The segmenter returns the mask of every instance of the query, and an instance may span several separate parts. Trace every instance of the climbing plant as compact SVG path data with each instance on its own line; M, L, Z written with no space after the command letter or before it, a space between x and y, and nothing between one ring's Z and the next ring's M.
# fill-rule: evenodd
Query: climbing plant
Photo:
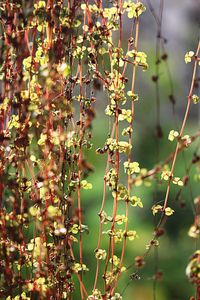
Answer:
M119 279L131 268L131 280L139 279L139 269L145 266L145 259L152 249L159 246L160 238L164 233L164 225L172 215L177 214L169 198L172 184L181 190L188 184L190 168L198 167L199 157L196 152L185 174L176 174L176 157L199 138L199 130L190 135L184 132L191 105L199 103L199 98L194 92L194 88L197 83L197 70L200 63L199 53L200 43L194 51L188 51L185 56L185 62L194 65L188 95L185 99L186 109L180 130L174 128L169 132L168 141L174 143L174 152L150 169L141 167L134 154L136 105L140 105L140 92L136 88L137 75L148 70L148 55L139 47L141 15L145 17L146 10L153 8L138 1L113 0L109 1L80 1L76 0L60 1L49 0L45 1L6 1L0 2L1 19L0 68L1 89L0 102L0 188L1 212L0 268L1 272L0 291L1 299L74 299L75 289L79 291L79 299L109 299L116 300L122 299L123 293L117 289ZM123 264L127 247L134 247L134 240L138 238L137 223L133 229L129 225L130 210L133 214L144 207L143 195L135 196L135 187L141 185L148 187L153 182L158 183L158 177L161 182L166 182L166 192L164 200L152 204L152 214L158 216L154 232L144 250L127 265ZM84 216L84 202L81 197L85 189L88 196L94 187L90 182L90 172L98 172L88 159L88 152L106 158L102 195L96 196L96 224L98 235L93 255L96 259L95 276L89 279L95 283L90 291L84 275L89 271L84 254L84 238L90 229ZM105 119L109 126L101 129L106 132L107 138L96 150L93 145L93 121L96 116L96 101L105 101ZM188 278L197 288L197 294L200 295L199 286L200 250L196 250L186 269ZM199 239L199 214L200 200L198 195L194 202L194 223L190 229L189 234L192 238ZM157 52L157 66L167 62L168 56L161 46ZM131 25L129 40L123 41L123 25L128 18ZM107 212L105 206L112 196L112 214ZM152 78L158 89L159 77L159 68ZM159 121L157 127L158 138L163 137ZM103 90L104 99L98 99L99 90ZM158 44L163 45L164 39L160 34ZM158 280L161 274L157 272L154 280ZM170 100L174 104L174 97L171 93ZM158 33L162 30L158 21ZM119 204L123 209L123 213L119 212ZM159 16L154 15L157 21L161 20ZM196 180L200 180L197 173Z

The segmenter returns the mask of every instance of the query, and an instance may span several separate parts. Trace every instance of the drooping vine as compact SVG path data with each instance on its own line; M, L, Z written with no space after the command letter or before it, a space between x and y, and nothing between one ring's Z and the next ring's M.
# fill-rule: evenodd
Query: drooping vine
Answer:
M181 188L187 184L187 180L180 175L174 175L177 156L199 138L199 131L191 136L184 134L190 106L199 102L199 97L193 93L199 62L199 43L195 53L190 50L185 57L185 61L194 63L193 75L185 114L180 132L171 129L168 139L176 142L176 149L171 155L150 170L144 169L135 157L135 120L140 97L137 87L137 74L148 69L147 54L139 47L141 16L145 15L146 7L139 1L124 0L101 1L56 1L52 0L40 1L9 1L0 2L0 30L1 34L0 49L1 57L0 80L0 213L1 217L0 224L1 232L0 247L1 269L0 295L1 299L73 299L77 288L80 300L109 299L116 300L122 299L122 293L117 289L120 278L134 266L137 270L131 274L131 278L137 278L139 269L144 266L146 257L152 248L159 245L158 239L169 216L175 214L173 207L168 206L171 183ZM134 212L144 206L142 196L135 195L135 187L141 184L148 185L159 174L163 182L167 181L166 195L163 203L157 203L151 208L154 215L161 214L160 220L144 255L135 257L134 263L130 262L130 266L125 265L126 248L131 247L128 241L133 241L139 237L136 223L132 229L129 224L130 209ZM90 181L90 173L98 172L88 159L88 152L106 158L102 195L97 195L98 210L95 227L99 223L97 245L93 254L96 261L95 275L92 279L93 289L89 289L85 278L89 269L84 251L85 236L89 231L84 213L85 205L82 195L95 188ZM108 121L109 127L104 144L95 149L93 145L93 122L95 118L98 101L105 101L105 117ZM198 288L199 280L199 252L197 248L187 268L187 275ZM199 202L196 196L194 224L189 231L190 236L197 238L199 234ZM130 24L129 40L124 44L123 37L123 30L125 22ZM198 156L196 152L192 162L186 173L188 177L190 169L198 163ZM112 198L111 213L106 211L106 205ZM103 90L104 98L100 100L98 96L99 90ZM159 112L157 126L160 127ZM166 164L172 162L171 168ZM156 76L160 73L157 67ZM158 59L160 54L157 48Z

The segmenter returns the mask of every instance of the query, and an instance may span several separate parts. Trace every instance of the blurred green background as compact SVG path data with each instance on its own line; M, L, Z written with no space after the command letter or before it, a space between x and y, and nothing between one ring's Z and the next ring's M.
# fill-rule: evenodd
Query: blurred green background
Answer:
M133 128L133 149L132 160L140 162L140 167L151 169L158 161L158 147L160 161L167 157L175 148L175 143L168 142L168 134L171 129L180 129L186 105L192 74L192 64L186 65L184 61L184 56L187 51L196 49L199 35L200 11L200 2L193 0L164 1L164 7L162 27L162 34L168 40L165 44L169 67L172 76L174 92L176 103L174 112L169 97L171 93L169 79L164 61L160 66L159 75L160 101L161 103L160 116L163 138L158 141L155 136L156 120L156 103L155 84L152 80L152 76L155 75L155 59L156 34L157 28L156 23L148 7L146 12L141 16L140 23L139 51L144 51L148 57L149 69L145 72L137 70L136 91L139 95L139 100L136 104L135 122ZM195 167L190 171L190 183L182 190L181 201L176 201L176 197L179 190L178 186L172 186L169 199L170 206L175 210L175 214L169 218L165 227L166 233L160 240L160 245L157 250L151 252L146 261L146 265L139 272L141 279L130 282L123 294L123 299L146 300L184 300L195 294L195 287L190 284L185 274L188 259L199 245L196 246L195 240L188 236L188 230L193 223L192 202L198 195L198 184L194 181ZM109 131L109 122L104 113L107 101L103 89L96 94L97 99L96 106L96 118L93 124L93 149L88 151L88 161L94 165L95 171L89 176L88 181L94 185L92 190L82 192L84 211L84 224L88 225L90 234L84 236L83 243L85 262L90 270L84 276L86 285L92 290L96 263L95 255L91 255L96 247L99 227L98 217L103 193L103 180L106 164L106 155L97 155L94 150L103 146ZM129 223L129 228L137 231L139 238L132 242L128 242L125 257L125 267L133 263L135 256L144 254L146 245L151 239L154 228L155 220L151 212L152 203L164 200L167 183L154 184L150 187L134 187L132 193L141 197L144 205L143 209L136 207L130 208ZM185 175L185 167L189 164L198 146L198 141L183 152L178 158L175 170L175 175L181 177ZM199 108L193 104L184 134L193 134L199 129ZM134 267L121 275L117 289L121 293L129 281L130 274L134 272ZM156 296L153 292L153 276L155 272L156 264L158 264L158 270L163 272L163 278L157 283ZM123 39L123 48L126 49L131 27L127 20L124 20ZM109 214L112 210L113 198L108 191L105 210ZM159 0L153 0L152 4L157 15L159 9ZM100 248L107 249L108 239L104 237ZM125 213L124 204L120 202L118 214ZM131 67L126 74L131 85ZM119 181L126 182L126 178L121 177ZM199 94L197 86L194 94ZM157 255L158 260L154 259Z

